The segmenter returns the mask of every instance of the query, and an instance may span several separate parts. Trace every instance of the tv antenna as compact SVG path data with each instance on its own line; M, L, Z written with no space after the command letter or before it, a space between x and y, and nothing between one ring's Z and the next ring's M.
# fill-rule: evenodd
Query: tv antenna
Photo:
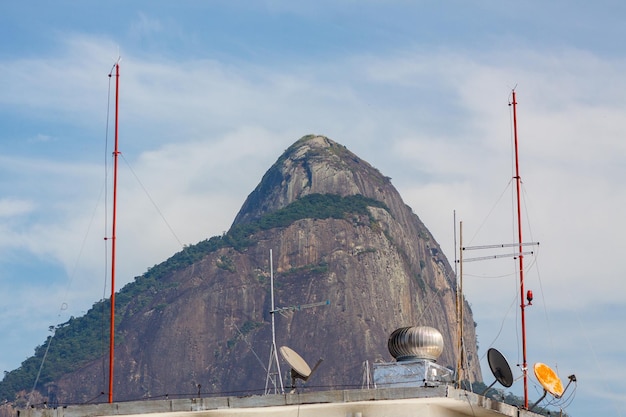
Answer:
M495 378L496 378L492 384L486 388L482 394L484 396L495 383L498 382L506 388L510 388L513 382L513 377L511 369L505 357L497 350L493 348L489 348L487 356L490 369Z
M327 300L322 302L284 307L275 307L274 288L273 261L272 248L269 252L270 262L270 282L271 304L271 311L270 309L272 332L272 342L267 370L265 389L265 395L272 393L277 394L280 386L280 393L285 394L284 388L276 344L275 315L277 312L286 317L286 311L300 311L304 309L325 305L329 305L331 301ZM283 347L281 347L281 354L292 367L292 382L293 380L293 366L282 351ZM284 347L301 359L307 367L306 363L299 355L289 348ZM314 370L319 364L321 360L315 365ZM278 376L279 384L276 381L276 376Z
M533 255L534 251L523 251L523 246L538 246L540 242L530 242L512 243L496 244L473 246L463 246L463 221L459 222L459 259L454 262L460 265L456 299L457 309L458 351L457 364L457 383L460 388L462 380L464 344L463 339L464 328L463 317L464 312L463 303L463 280L464 274L463 267L464 263L468 262L488 260L502 258L512 258L522 260L524 255ZM515 247L516 251L512 253L498 253L491 255L468 258L464 258L465 251L480 250L495 250ZM522 309L531 304L533 297L532 291L529 290L527 294L528 305L522 301ZM494 349L494 361L497 361L496 356L499 356L506 363L505 359L498 351ZM525 350L525 326L523 326L524 344L524 352ZM486 393L491 386L483 392ZM527 410L527 400L525 407Z
M274 387L274 394L278 392L278 387L276 383L276 376L277 374L280 385L280 393L284 395L284 389L276 345L275 320L274 314L275 312L274 289L273 278L273 261L272 250L271 248L269 253L270 269L270 278L271 300L271 311L270 309L272 332L272 343L270 353L269 363L267 368L267 372L265 388L265 393L266 395L270 393L269 383L271 381ZM276 371L272 372L275 365Z
M573 374L568 377L569 381L566 387L564 389L561 381L556 372L547 365L543 363L535 363L533 368L535 376L540 384L543 388L544 392L540 399L535 402L529 410L530 412L540 402L545 398L548 393L549 393L557 399L561 399L571 382L576 382L576 376Z
M461 254L460 258L461 266L461 281L463 276L462 262L468 262L504 258L510 258L517 259L519 268L518 273L520 281L520 298L521 320L522 348L522 353L523 357L522 368L524 384L524 409L528 409L528 382L527 375L526 342L525 308L532 305L533 293L530 289L526 293L526 301L523 299L524 295L524 271L523 260L525 255L534 255L534 251L524 251L524 246L538 246L540 242L522 242L521 231L521 219L518 212L518 243L512 243L472 246L461 247ZM514 247L515 253L497 254L463 259L463 252L469 250L494 250ZM517 197L518 209L520 204L519 196L519 184ZM519 175L517 179L519 182Z

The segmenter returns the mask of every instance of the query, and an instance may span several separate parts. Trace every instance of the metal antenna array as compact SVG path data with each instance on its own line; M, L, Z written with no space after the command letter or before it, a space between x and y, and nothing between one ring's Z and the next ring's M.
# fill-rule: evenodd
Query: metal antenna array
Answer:
M300 311L304 309L320 306L327 305L331 304L330 303L329 299L325 301L319 302L301 305L297 305L285 307L280 307L273 310L273 312L277 312L284 316L284 317L288 317L287 316L284 312L291 311Z
M279 313L284 316L287 311L301 311L299 310L330 304L330 301L328 300L322 302L284 307L275 307L274 288L273 263L272 249L271 248L269 253L270 259L270 282L271 304L271 311L270 309L272 332L272 343L270 351L269 363L267 369L265 388L265 394L277 394L280 386L280 393L283 394L285 393L278 356L278 351L276 343L275 318L275 313ZM279 384L276 381L276 376L278 376Z
M512 258L521 260L524 255L533 255L534 251L523 251L523 246L538 246L540 242L525 242L469 246L463 246L463 222L459 222L460 237L459 248L459 260L455 261L460 265L459 281L457 295L457 319L459 336L458 341L457 386L460 387L462 382L463 365L462 367L464 346L463 343L463 263L470 262L488 260L502 258ZM506 248L516 248L517 252L502 254L496 254L485 256L466 258L464 256L464 251L480 250L496 250ZM532 291L528 291L527 298L528 304L521 301L522 309L532 302ZM527 402L527 396L525 398Z
M280 393L284 395L284 389L276 344L275 319L274 313L275 313L274 287L273 276L273 262L272 249L270 249L270 278L271 300L271 311L270 309L272 332L272 346L271 344L269 363L267 369L267 374L266 378L265 391L266 395L270 393L270 381L272 382L274 393L275 395L278 391L278 387L276 383L276 376L277 374L280 385ZM276 371L272 372L275 365Z

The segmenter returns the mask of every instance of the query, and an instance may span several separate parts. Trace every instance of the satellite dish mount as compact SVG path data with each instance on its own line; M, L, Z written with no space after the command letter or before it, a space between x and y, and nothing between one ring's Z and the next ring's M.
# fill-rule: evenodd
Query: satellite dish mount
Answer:
M291 393L296 392L296 379L300 379L305 383L311 376L319 366L323 360L323 358L319 359L312 369L309 366L305 360L300 355L290 348L286 346L281 346L280 351L281 355L290 366L291 368L290 374L291 376Z
M560 379L554 370L551 369L548 365L541 363L534 363L534 372L537 379L543 388L544 390L542 397L533 404L528 411L532 411L536 405L540 403L546 396L549 393L557 399L561 399L571 382L576 382L576 376L573 374L568 377L569 381L566 387L564 389Z
M498 382L506 388L510 388L513 382L513 377L511 369L505 357L497 350L491 347L488 351L488 363L493 374L496 379L491 385L486 388L482 394L484 396L495 383Z

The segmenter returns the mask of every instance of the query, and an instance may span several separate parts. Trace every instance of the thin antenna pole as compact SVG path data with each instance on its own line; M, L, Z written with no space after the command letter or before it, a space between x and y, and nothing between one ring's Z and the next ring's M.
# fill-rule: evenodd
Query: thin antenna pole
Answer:
M115 137L114 164L113 196L112 233L111 237L112 241L111 276L111 296L110 300L111 304L110 321L110 343L109 366L109 389L108 402L113 403L114 358L114 342L115 320L115 270L116 266L115 262L116 258L116 219L117 197L118 158L119 153L118 148L118 121L119 99L119 60L115 65L116 86L115 101Z
M524 282L524 275L522 245L521 203L520 199L521 179L519 169L518 135L517 128L516 105L516 93L514 89L512 93L513 119L514 134L515 156L515 176L516 184L517 206L518 244L519 242L519 268L520 290L521 323L522 337L522 347L523 361L522 366L524 385L524 408L528 410L528 384L527 365L526 342L525 319Z
M459 224L459 282L457 290L457 304L458 326L458 347L457 370L457 379L458 387L461 388L462 382L462 375L463 371L462 367L463 357L463 288L463 253L462 249L463 241L463 224L461 220Z
M281 382L281 394L282 392L282 377L280 374L279 361L278 361L276 341L275 320L275 308L274 287L273 264L273 256L272 249L270 249L270 271L271 293L271 300L272 308L271 312L272 328L272 353L274 356L273 358L276 362L278 375Z
M454 260L454 269L455 277L458 277L458 273L457 266L458 262L457 253L457 249L461 246L457 246L457 242L456 217L456 210L453 210L453 228L454 240L453 244L455 249L454 250L455 259Z
M454 210L453 215L454 226L455 268L456 290L455 294L456 312L457 347L457 360L456 383L456 387L460 389L460 374L461 362L460 357L461 353L460 344L461 337L460 334L461 332L460 327L460 311L459 309L460 305L459 300L460 294L460 284L459 277L457 269L457 261L460 262L459 258L457 256L457 249L460 255L462 246L462 242L458 247L456 239L457 237L456 224L456 213Z
M272 250L271 248L269 253L270 257L270 278L271 300L271 308L270 312L271 316L272 336L272 344L270 352L269 366L268 366L265 391L266 395L268 392L268 383L271 379L272 365L272 361L276 363L277 372L280 383L281 394L284 394L284 389L278 356L276 344L275 319L276 307L275 309L274 290L273 261ZM277 386L274 378L274 389L276 394Z

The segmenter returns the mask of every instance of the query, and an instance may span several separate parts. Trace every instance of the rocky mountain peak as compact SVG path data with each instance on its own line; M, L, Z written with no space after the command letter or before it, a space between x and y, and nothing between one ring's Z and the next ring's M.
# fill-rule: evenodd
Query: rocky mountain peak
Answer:
M234 221L233 225L249 222L271 212L281 209L298 199L311 194L332 194L345 196L358 194L384 202L392 197L384 190L390 186L389 179L385 177L376 169L343 146L326 137L317 135L308 135L297 141L285 151L263 177L260 183L248 197ZM398 194L392 198L399 198Z

